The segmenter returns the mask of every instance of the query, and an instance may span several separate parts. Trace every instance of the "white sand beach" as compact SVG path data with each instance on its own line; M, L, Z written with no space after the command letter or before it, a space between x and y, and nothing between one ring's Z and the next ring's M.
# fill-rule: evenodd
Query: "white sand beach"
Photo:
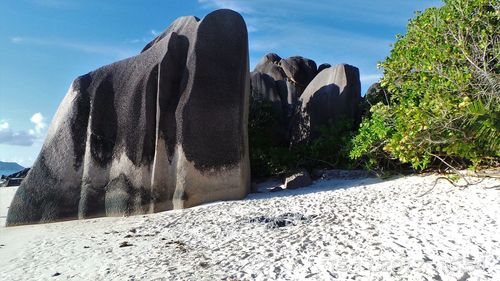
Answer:
M432 186L437 175L402 177L384 181L371 178L351 180L318 180L310 187L273 193L251 194L246 200L214 203L193 208L140 216L113 218L104 218L39 225L0 228L0 280L265 280L500 280L500 189L491 187L500 185L499 179L485 179L480 184L461 190L442 180L432 191L422 197ZM14 188L0 190L1 215L3 226L7 202L12 197Z
M0 227L1 227L5 226L6 218L8 210L8 209L18 187L16 186L12 186L14 187L0 187Z

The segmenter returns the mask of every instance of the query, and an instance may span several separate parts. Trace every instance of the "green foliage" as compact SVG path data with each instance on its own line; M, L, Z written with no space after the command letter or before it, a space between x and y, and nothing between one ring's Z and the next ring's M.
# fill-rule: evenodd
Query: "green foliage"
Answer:
M256 177L279 176L299 167L311 170L315 168L344 168L349 167L352 163L348 156L350 149L350 140L354 134L352 121L343 121L320 128L320 136L309 143L304 143L297 145L291 146L285 141L276 139L276 128L279 127L279 117L273 111L271 102L253 100L250 107L249 126L249 137L250 155L252 176Z
M388 136L392 135L394 130L389 126L385 126L389 121L390 117L378 114L373 114L368 118L364 119L357 133L353 138L351 144L352 149L349 154L350 159L359 159L363 157L365 161L364 166L368 169L377 166L386 166L378 162L391 158L390 155L381 149L386 143ZM371 108L371 111L376 112L378 107L382 111L386 106L380 103Z
M387 159L397 159L403 163L408 163L417 169L424 169L436 160L451 159L463 163L475 165L499 160L500 154L500 19L500 5L498 1L478 0L445 0L444 6L439 8L430 8L409 22L406 35L399 37L389 56L380 66L384 68L384 76L380 84L392 94L389 105L379 104L371 108L371 115L363 121L359 131L353 140L353 148L350 154L351 159L367 158L370 166L379 165Z
M309 143L303 143L294 148L303 159L305 166L311 169L320 167L337 168L350 168L355 164L351 161L350 161L348 156L351 149L350 142L355 133L354 128L354 121L350 120L343 120L324 126L319 129L319 137L313 140Z
M276 155L281 153L270 153L275 147L274 143L272 142L273 128L278 125L278 116L273 112L271 103L259 100L251 99L250 105L248 129L249 137L249 149L252 174L256 176L266 176L270 174L272 170L278 169L274 165L277 161L269 158L270 155L276 156Z

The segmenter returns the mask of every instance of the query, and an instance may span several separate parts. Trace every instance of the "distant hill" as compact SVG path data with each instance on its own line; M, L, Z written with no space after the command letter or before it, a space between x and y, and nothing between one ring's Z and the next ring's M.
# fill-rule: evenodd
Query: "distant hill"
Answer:
M18 171L19 171L25 168L24 167L14 162L6 162L0 161L0 170Z

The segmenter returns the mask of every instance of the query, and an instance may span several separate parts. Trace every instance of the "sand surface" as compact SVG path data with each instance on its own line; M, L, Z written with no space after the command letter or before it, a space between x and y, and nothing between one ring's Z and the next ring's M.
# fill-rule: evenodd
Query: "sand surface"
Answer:
M270 280L456 280L500 280L500 189L486 188L500 184L500 180L490 179L462 191L442 180L429 194L419 197L431 188L437 176L404 177L383 181L371 178L351 180L319 180L311 187L274 193L251 194L246 200L214 203L193 208L134 217L105 218L40 225L0 228L0 280ZM12 193L12 189L0 191L1 204ZM2 205L0 209L4 217L6 208ZM272 183L261 185L261 190Z
M3 227L5 224L7 214L10 203L12 200L18 187L17 186L15 187L0 187L0 227Z

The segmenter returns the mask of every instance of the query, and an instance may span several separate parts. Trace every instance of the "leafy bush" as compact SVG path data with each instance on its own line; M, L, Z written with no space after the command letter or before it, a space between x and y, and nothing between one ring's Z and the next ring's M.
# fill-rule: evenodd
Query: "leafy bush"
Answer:
M371 108L371 116L363 120L359 131L353 140L353 148L349 155L353 159L367 158L367 164L373 166L389 159L397 159L418 169L424 169L436 161L465 165L498 162L500 155L500 6L498 1L478 0L445 0L442 7L428 9L409 22L406 35L398 37L389 57L380 65L385 71L380 84L392 94L388 106L380 103Z

